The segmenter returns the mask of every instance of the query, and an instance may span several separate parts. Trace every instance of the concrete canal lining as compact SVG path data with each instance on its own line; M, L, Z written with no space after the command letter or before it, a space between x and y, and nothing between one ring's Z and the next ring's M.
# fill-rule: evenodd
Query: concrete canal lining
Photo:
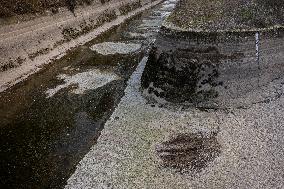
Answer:
M99 39L75 49L51 66L34 75L20 85L0 94L1 118L1 168L0 181L4 188L61 188L66 184L65 189L92 188L138 189L153 188L170 189L207 188L284 188L283 176L284 168L284 117L283 113L284 101L284 82L282 66L283 54L283 37L282 29L258 35L254 32L205 32L174 29L165 24L157 37L157 33L165 16L170 13L176 2L169 0L147 13L108 33ZM142 43L142 49L137 54L119 55L103 55L90 49L92 45L108 41L133 42L138 40ZM92 32L81 38L77 29L67 29L68 46L75 46L81 42L91 40L99 31ZM106 83L111 80L104 76L99 88L92 84L100 74L96 73L96 69L105 71L113 76L118 75L121 79ZM29 56L36 62L41 59L37 54L44 54L49 50L45 48ZM46 98L47 89L60 89L53 97ZM156 41L149 54L140 61L151 42ZM226 0L199 0L198 2L229 2ZM101 26L106 29L112 27L113 21ZM190 2L190 0L182 0L178 2ZM249 2L240 0L230 2ZM130 80L125 84L131 74ZM109 12L108 16L114 16Z
M70 49L88 42L109 29L122 23L127 19L161 2L162 0L151 1L149 0L134 1L128 0L113 0L102 4L101 2L95 2L89 7L82 7L75 11L76 17L70 12L64 11L58 15L42 17L15 25L8 25L0 27L0 44L1 48L0 55L0 92L1 92L24 80L32 74L37 72L46 64L50 63L54 59L58 59L63 56Z
M211 7L211 3L200 5L202 1L194 3L190 0L181 0L175 10L164 23L159 35L150 53L149 59L142 78L142 86L147 94L173 103L180 103L205 108L218 108L239 107L248 106L252 104L267 100L270 97L264 93L262 95L248 96L249 93L257 93L256 91L263 90L269 83L282 77L283 73L284 31L284 26L282 25L282 16L277 17L275 16L265 25L261 26L250 24L256 22L257 18L253 17L240 23L236 21L243 19L242 16L233 16L235 20L231 20L231 13L227 13L226 9L228 5L220 3ZM190 20L181 20L182 14L188 11L200 8L199 5L203 8L200 13L196 13L196 17L188 16ZM211 11L212 17L207 17L206 9ZM243 9L237 8L233 12L240 13ZM229 22L234 22L227 26L225 25ZM223 13L223 18L218 15ZM278 96L276 90L274 96ZM264 11L265 8L259 8ZM234 6L233 2L230 6ZM269 14L265 12L263 14Z
M212 32L180 31L171 28L164 25L155 43L150 55L142 80L142 84L150 96L153 94L170 102L177 103L191 104L198 107L215 108L242 107L265 100L270 97L264 93L260 96L248 96L248 94L264 89L271 82L282 77L283 73L284 31L282 27L278 27L260 31L234 31ZM274 96L278 95L276 90Z

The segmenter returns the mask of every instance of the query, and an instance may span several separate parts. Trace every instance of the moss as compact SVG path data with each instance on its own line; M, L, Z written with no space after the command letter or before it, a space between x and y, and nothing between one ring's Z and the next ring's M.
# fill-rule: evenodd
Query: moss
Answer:
M15 64L14 65L12 61L10 61L1 66L1 71L8 71L6 70L11 69L15 67L16 67Z
M116 12L114 10L108 11L110 10L107 10L103 12L97 19L96 25L95 26L97 27L102 25L107 22L109 22L117 18Z
M111 1L112 0L100 0L101 4L104 4Z
M57 46L62 44L67 41L78 38L80 36L86 34L91 31L101 26L105 23L110 22L117 18L116 12L113 10L106 10L97 18L96 23L94 20L90 19L89 22L84 21L80 24L79 28L75 28L69 27L63 29L62 32L64 39L54 44L56 45L53 46Z
M68 41L65 39L63 39L54 43L53 48L55 48L65 43L66 42Z
M241 9L240 12L240 16L242 20L247 21L253 19L254 16L253 11L250 7L245 7Z

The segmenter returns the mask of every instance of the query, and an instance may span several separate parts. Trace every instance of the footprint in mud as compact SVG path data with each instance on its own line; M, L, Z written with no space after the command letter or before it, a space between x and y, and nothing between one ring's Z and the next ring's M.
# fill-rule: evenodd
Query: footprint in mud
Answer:
M190 171L195 171L199 172L208 165L208 163L212 161L219 155L221 151L221 147L216 138L217 133L213 133L209 135L204 135L201 133L191 134L193 133L188 133L184 134L180 134L173 136L168 140L157 145L156 147L156 151L161 161L161 166L172 168L176 170L181 173L186 173Z

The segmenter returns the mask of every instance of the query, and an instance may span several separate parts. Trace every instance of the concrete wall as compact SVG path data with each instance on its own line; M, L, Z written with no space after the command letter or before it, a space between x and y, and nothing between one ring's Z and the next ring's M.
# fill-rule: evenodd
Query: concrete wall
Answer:
M143 75L142 84L149 94L157 96L171 102L185 104L192 104L198 107L213 108L244 107L254 103L265 102L278 97L282 90L281 85L275 87L275 91L267 91L267 86L273 81L282 79L284 72L284 29L279 29L260 32L259 55L259 64L256 54L256 32L225 32L221 33L183 32L175 31L164 27L159 36L150 54L150 57Z

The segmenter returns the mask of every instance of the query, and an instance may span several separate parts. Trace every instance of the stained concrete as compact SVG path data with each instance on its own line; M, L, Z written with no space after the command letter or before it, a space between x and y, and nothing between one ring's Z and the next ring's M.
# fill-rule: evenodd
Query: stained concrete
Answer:
M260 102L241 109L208 110L204 111L192 108L186 109L158 104L151 104L144 98L140 89L141 78L147 59L145 58L140 64L130 80L125 91L125 95L107 123L98 142L80 162L75 172L68 181L66 188L141 188L167 188L171 189L192 188L283 188L284 154L283 148L284 142L283 137L284 131L282 126L284 122L282 110L284 105L283 91L284 93L283 83L280 88L278 84L284 82L283 78L274 81L267 85L266 93L272 95L276 86L278 89L279 97L267 102ZM180 134L193 133L209 134L217 132L217 141L221 146L219 155L200 170L195 171L194 169L182 174L174 169L165 167L156 150L156 146ZM261 95L263 91L259 90L257 94ZM255 95L247 94L253 99Z
M273 81L282 78L283 72L284 33L282 29L271 30L259 32L258 31L244 32L204 32L182 31L173 30L164 26L161 30L159 35L150 53L148 62L142 77L142 86L150 97L154 95L173 103L182 103L199 107L214 108L218 108L241 107L268 100L279 95L276 88L273 97L266 94L267 86ZM259 42L256 47L256 34L259 35ZM258 93L257 90L263 90L262 94ZM254 96L247 96L252 93ZM255 53L258 49L258 54Z

